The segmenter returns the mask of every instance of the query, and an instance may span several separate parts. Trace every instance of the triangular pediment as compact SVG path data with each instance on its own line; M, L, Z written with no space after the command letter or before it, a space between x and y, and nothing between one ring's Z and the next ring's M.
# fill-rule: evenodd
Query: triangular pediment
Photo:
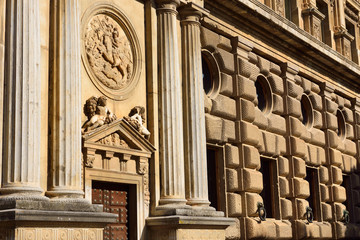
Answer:
M96 149L117 152L129 151L130 150L140 153L146 153L146 155L152 155L150 154L156 150L151 143L146 139L124 119L120 119L108 124L106 124L98 128L84 134L83 139L84 147L86 148L90 147Z

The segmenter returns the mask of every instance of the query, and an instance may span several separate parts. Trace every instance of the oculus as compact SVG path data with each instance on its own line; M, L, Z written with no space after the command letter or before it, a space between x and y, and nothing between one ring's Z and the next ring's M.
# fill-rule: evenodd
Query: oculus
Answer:
M309 129L312 127L313 123L313 110L311 102L308 96L304 94L301 99L301 106L302 118L302 122L305 126L308 130Z
M134 31L128 20L122 12L112 6L101 4L87 11L82 19L83 25L82 58L86 69L90 78L96 87L106 96L112 99L119 100L126 99L137 83L139 78L140 62L140 50L138 41Z
M202 64L203 82L203 87L206 95L211 98L215 98L218 94L220 90L221 81L220 80L220 70L217 62L213 54L209 51L205 49L203 49L201 55Z
M271 112L272 106L272 93L270 85L266 78L264 76L260 75L261 76L258 76L256 82L255 80L255 85L257 97L257 105L260 110L265 114L269 114Z
M345 119L343 113L339 110L338 109L336 114L338 126L337 130L337 134L343 141L345 138L346 132L345 123Z

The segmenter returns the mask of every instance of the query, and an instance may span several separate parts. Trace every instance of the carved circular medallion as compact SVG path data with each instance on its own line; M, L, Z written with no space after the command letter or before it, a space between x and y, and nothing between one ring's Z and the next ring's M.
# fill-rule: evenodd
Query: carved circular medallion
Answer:
M127 98L138 82L140 73L140 47L134 30L126 16L120 10L109 4L97 4L93 7L88 9L82 20L83 24L82 49L82 59L90 78L94 84L103 94L112 99L118 100L122 100Z

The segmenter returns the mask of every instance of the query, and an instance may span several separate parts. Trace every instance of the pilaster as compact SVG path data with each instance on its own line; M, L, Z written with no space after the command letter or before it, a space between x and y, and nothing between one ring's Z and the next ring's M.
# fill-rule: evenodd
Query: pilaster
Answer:
M80 24L78 0L57 0L52 2L51 9L52 23L50 32L52 41L51 52L51 68L50 79L51 102L49 103L50 109L50 127L51 131L50 136L50 157L51 173L49 190L46 194L51 197L56 198L81 198L83 194L81 183L81 87L80 66L81 62L80 55Z
M2 199L6 198L20 199L18 198L44 199L41 195L43 191L40 187L40 130L41 126L40 119L41 84L40 71L40 33L39 0L26 0L12 1L6 1L5 44L5 68L4 87L3 132L3 151L2 158L3 164L2 168L3 180L0 190Z

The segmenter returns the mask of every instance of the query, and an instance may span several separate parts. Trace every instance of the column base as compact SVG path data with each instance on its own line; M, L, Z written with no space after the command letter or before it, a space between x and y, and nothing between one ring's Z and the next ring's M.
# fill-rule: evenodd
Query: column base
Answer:
M221 240L225 240L225 229L231 225L235 223L233 219L222 217L205 217L183 216L164 216L160 217L151 217L146 220L146 224L149 230L149 239L166 239L170 240L187 239L211 240L212 239Z
M20 200L4 201L0 200L0 239L14 239L18 240L33 239L57 239L63 235L67 239L97 239L103 239L103 228L108 224L116 221L117 215L109 213L104 213L101 205L93 205L85 201L80 202L58 201L52 201L47 199L46 201Z

